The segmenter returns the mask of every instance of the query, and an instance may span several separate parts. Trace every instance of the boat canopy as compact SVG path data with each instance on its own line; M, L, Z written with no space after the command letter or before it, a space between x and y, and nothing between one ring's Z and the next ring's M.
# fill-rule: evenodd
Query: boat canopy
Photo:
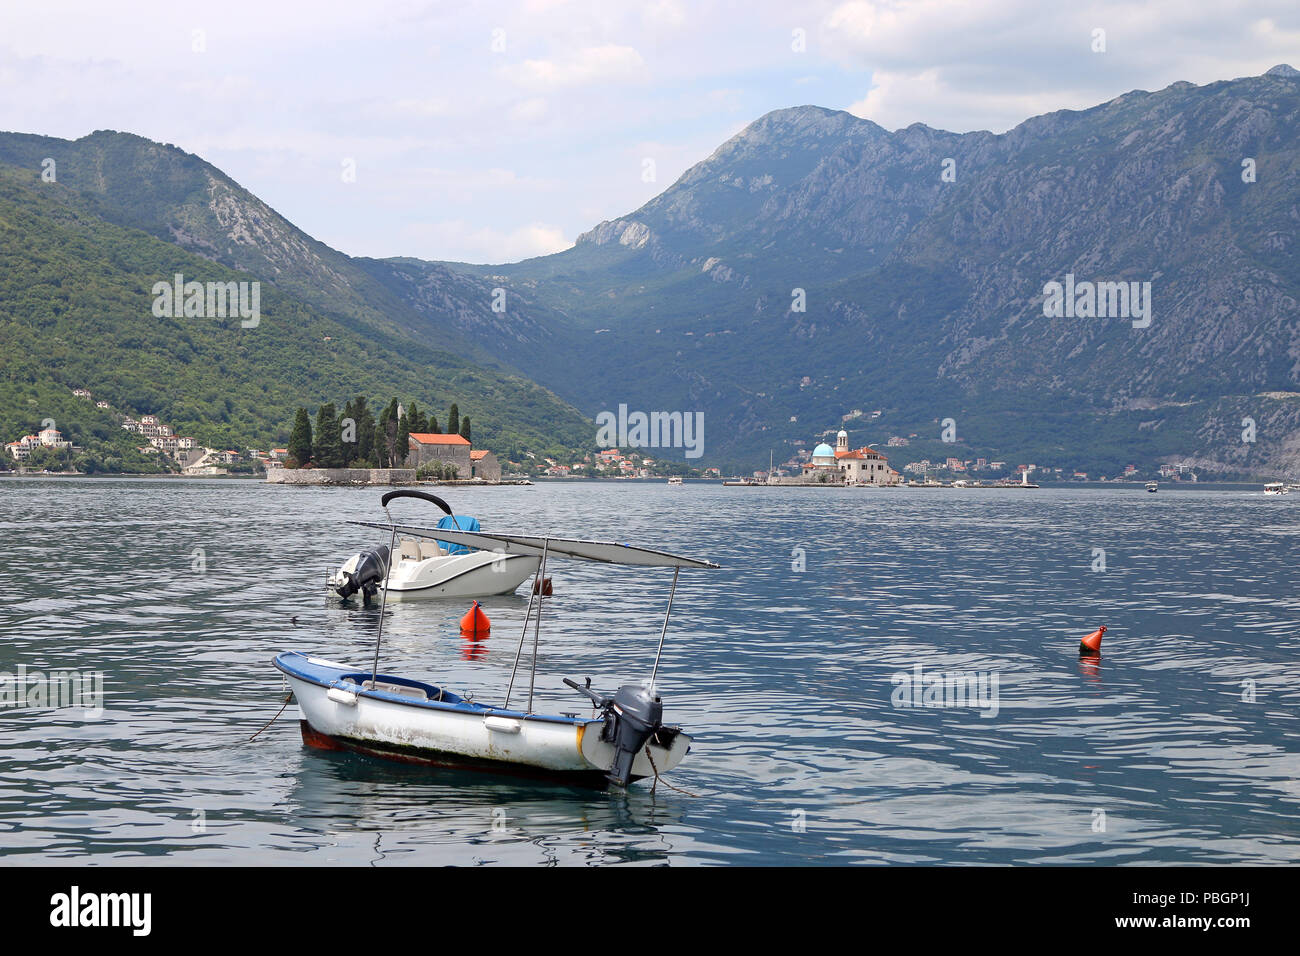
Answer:
M349 523L373 528L435 538L474 548L497 551L508 554L541 555L544 550L549 557L565 557L581 560L642 567L705 568L718 568L717 563L621 543L498 532L446 530L443 526L444 518L436 529L407 525L391 525L379 522L353 521Z
M461 515L447 515L440 519L437 525L437 529L448 529L475 532L480 531L481 527L477 518ZM473 549L462 544L438 539L437 544L450 555L468 554Z

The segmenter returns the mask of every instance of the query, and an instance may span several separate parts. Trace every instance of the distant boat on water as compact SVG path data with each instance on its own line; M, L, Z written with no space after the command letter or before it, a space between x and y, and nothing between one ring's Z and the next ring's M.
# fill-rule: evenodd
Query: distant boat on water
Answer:
M476 597L511 593L536 572L539 562L536 556L499 553L438 540L438 528L478 532L481 526L476 518L453 514L449 505L438 496L416 490L396 490L382 495L381 505L387 513L389 502L395 499L417 499L433 503L445 513L435 528L419 534L413 532L397 538L390 535L389 543L353 555L325 579L329 591L344 601L360 592L363 604L382 592L388 601L456 597Z
M1264 485L1264 494L1267 496L1278 496L1288 494L1289 490L1284 482L1273 482Z
M1158 490L1158 481L1151 481L1146 483L1145 488L1147 492L1152 493L1156 493Z

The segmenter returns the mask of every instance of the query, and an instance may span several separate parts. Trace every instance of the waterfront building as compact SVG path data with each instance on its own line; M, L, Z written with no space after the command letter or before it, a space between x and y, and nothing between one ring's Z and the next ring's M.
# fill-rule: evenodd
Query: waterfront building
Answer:
M815 447L808 462L803 465L800 483L820 483L831 482L849 485L895 485L901 480L901 474L889 467L886 457L874 449L864 446L855 449L849 447L847 431L840 430L837 435L835 448L823 442Z
M501 479L501 466L493 453L485 449L471 450L470 454L471 468L471 477L492 481L497 481Z
M418 470L423 465L436 461L449 462L457 467L457 478L468 478L472 475L471 442L458 434L422 433L411 433L409 437L407 467L412 467Z

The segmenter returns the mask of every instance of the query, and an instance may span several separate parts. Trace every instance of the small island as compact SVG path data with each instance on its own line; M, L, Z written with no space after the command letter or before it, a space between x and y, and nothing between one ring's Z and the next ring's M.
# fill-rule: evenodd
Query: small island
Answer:
M273 458L266 470L268 483L303 485L405 485L423 482L468 482L497 485L503 482L500 464L491 450L472 448L470 417L461 417L456 402L449 407L446 431L441 430L435 416L423 413L414 402L409 409L393 398L376 419L363 396L347 403L340 414L331 402L318 407L314 429L306 408L298 408L285 455Z

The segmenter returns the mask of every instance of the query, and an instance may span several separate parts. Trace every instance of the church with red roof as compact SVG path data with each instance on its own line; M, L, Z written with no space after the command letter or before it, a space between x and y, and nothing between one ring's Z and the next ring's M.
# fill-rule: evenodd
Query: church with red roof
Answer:
M901 482L902 475L890 467L885 456L867 446L854 449L849 448L847 431L842 430L838 432L835 449L824 443L820 444L814 449L810 461L803 466L803 476L804 480L823 481L822 474L831 474L835 482L847 485L895 485Z

